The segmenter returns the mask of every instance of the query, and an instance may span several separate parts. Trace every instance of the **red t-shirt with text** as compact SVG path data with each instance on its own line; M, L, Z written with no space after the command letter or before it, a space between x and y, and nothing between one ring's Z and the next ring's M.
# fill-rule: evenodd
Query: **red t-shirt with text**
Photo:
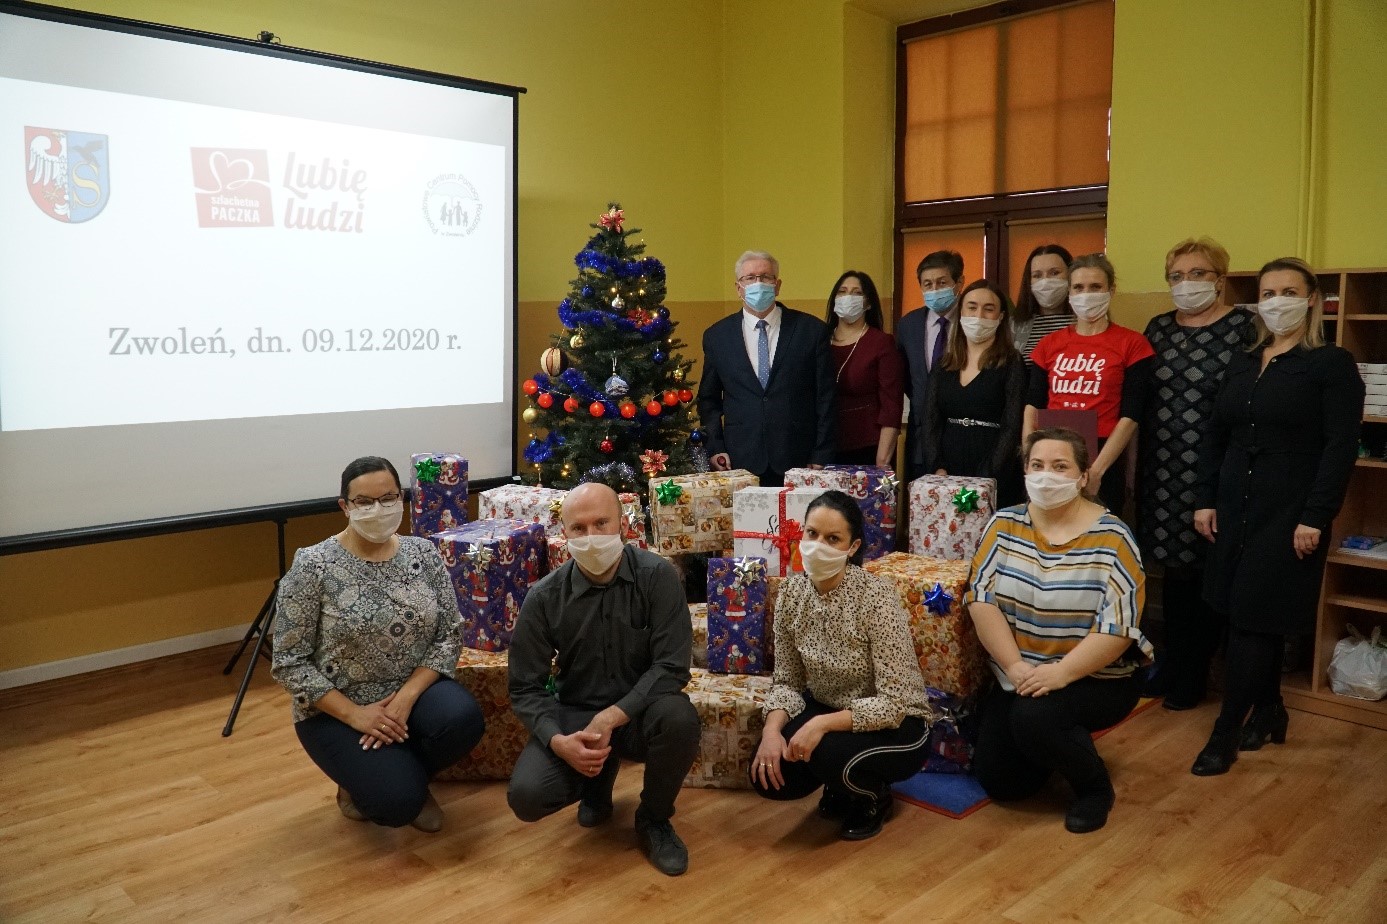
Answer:
M1048 386L1048 405L1049 409L1091 410L1096 412L1098 421L1097 433L1100 438L1107 439L1119 421L1125 370L1133 364L1154 355L1154 351L1144 336L1137 331L1111 323L1101 333L1086 336L1078 334L1074 325L1052 333L1041 339L1032 354L1032 362L1046 373Z

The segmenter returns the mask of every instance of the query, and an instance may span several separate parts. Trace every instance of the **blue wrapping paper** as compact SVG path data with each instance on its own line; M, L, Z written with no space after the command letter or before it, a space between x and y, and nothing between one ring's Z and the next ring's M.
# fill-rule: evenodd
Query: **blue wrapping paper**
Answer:
M548 570L546 534L542 525L518 520L484 519L430 536L440 551L455 591L461 618L462 643L464 647L486 651L503 651L509 647L520 608L531 585Z
M768 587L766 559L757 557L709 558L707 589L708 670L716 673L759 674L771 670L771 623L767 607Z
M439 532L458 527L468 522L467 506L468 486L468 462L461 455L452 453L417 453L411 456L410 476L411 498L411 531L413 535L428 538ZM439 466L438 476L432 480L420 480L418 462L431 460Z

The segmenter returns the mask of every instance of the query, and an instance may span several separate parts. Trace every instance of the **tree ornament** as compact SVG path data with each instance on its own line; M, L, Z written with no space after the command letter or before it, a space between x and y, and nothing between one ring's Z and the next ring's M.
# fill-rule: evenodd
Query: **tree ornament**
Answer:
M643 465L643 471L648 475L657 475L665 471L668 458L668 454L660 450L651 449L638 456Z
M676 503L683 492L683 487L671 479L658 484L655 489L658 503L665 506L671 505Z
M551 377L557 376L563 370L564 364L562 351L556 347L550 347L543 351L540 358L541 370Z
M681 402L686 403L692 400L693 394L691 390L687 389L680 389L678 392L678 397Z
M599 219L600 227L619 233L623 232L624 214L623 210L613 204Z
M593 401L589 407L589 412L592 417L599 418L605 415L605 407L601 401Z
M612 309L619 312L623 310L625 306L625 302L620 295L616 295L610 302Z
M662 406L660 402L652 398L646 405L646 412L651 417L658 417L662 410Z
M604 389L609 396L614 397L623 397L629 393L629 384L616 373L617 360L613 355L612 364L612 375L608 378L604 384Z
M634 403L628 401L622 403L619 407L620 412L622 417L628 419L632 419L638 414L638 409Z
M662 364L668 359L667 355L664 351L657 348L652 354L651 358L654 363L658 365Z
M570 338L569 343L570 347L575 350L582 349L585 344L585 340L580 330Z
M551 408L554 402L553 394L545 392L538 395L536 399L537 404L543 409L547 409Z
M576 398L570 396L565 399L563 406L565 411L570 414L575 413L579 407L579 403Z
M683 382L686 377L686 371L684 367L680 366L675 368L671 374L673 379L677 382Z
M705 434L703 430L699 429L695 429L690 432L689 437L690 443L697 445L702 444L705 439Z
M521 417L523 421L528 424L532 424L539 418L539 413L537 409L533 407L528 407L523 410Z
M671 389L665 391L663 394L663 403L667 406L673 407L679 403L679 396L677 391Z
M522 384L522 391L527 395L534 395L539 389L538 383L533 379L527 379Z
M591 298L593 294L593 289L589 286L585 286L581 288L581 293L584 298Z
M933 589L925 594L924 601L928 610L935 615L942 616L947 614L954 600L953 596L946 591L942 584L936 583Z
M600 441L598 449L605 454L609 454L613 452L615 447L611 439L605 437Z
M668 308L662 305L657 307L654 312L656 316L662 320L668 320L670 313Z

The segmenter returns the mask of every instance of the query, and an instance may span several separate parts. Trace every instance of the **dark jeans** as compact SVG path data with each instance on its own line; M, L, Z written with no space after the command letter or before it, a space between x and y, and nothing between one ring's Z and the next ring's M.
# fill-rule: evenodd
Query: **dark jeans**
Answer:
M418 815L428 796L428 782L433 774L458 761L475 747L484 733L484 720L480 707L470 693L450 678L440 678L419 697L407 721L409 738L405 742L363 751L359 731L323 712L297 723L294 728L306 752L325 774L349 793L355 806L374 823L394 827L406 826Z
M537 821L578 801L587 792L609 793L623 758L645 763L643 788L639 813L650 821L665 821L675 813L675 799L698 752L702 732L698 716L687 695L681 692L656 698L639 717L612 732L612 751L600 774L594 778L585 777L549 749L548 743L531 737L518 760L511 777L507 798L511 809L521 821ZM562 707L557 720L565 735L584 729L597 711Z
M1241 728L1251 708L1275 706L1281 702L1280 686L1286 639L1280 634L1250 632L1230 626L1226 658L1223 703L1221 711L1215 723L1215 732L1233 733Z
M1104 680L1088 677L1040 697L1023 697L995 686L985 697L981 708L979 739L974 754L974 773L990 797L1000 801L1026 798L1040 791L1053 772L1061 774L1077 795L1109 782L1106 767L1095 747L1090 733L1113 726L1129 714L1139 698L1134 678Z
M1161 669L1165 675L1167 698L1175 703L1193 705L1199 703L1207 693L1207 680L1211 661L1220 643L1227 619L1203 600L1202 589L1205 575L1203 569L1185 568L1166 568L1162 580L1163 592L1162 607L1165 630L1164 663Z
M827 732L807 761L781 761L781 771L785 785L778 789L765 788L752 776L752 787L763 797L781 801L800 799L825 786L837 793L876 798L889 784L910 778L921 769L928 754L929 729L921 717L907 716L898 728L866 732ZM840 711L816 701L806 694L804 710L786 725L782 734L787 742L814 716Z

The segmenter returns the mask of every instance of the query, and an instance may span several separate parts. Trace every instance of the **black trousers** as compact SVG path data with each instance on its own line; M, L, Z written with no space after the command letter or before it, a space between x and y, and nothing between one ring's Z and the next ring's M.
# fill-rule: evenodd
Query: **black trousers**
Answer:
M609 792L623 758L645 763L639 814L650 821L665 821L675 813L675 799L698 752L702 732L695 708L683 692L657 697L639 717L612 732L612 752L596 778L585 777L549 749L548 743L531 737L517 762L506 797L513 812L521 821L537 821L578 801L588 791ZM565 735L584 729L597 711L563 707L558 720Z
M848 450L839 449L835 453L834 464L853 465L874 466L876 461L877 445Z
M929 730L922 718L908 715L898 728L866 732L830 732L825 734L807 761L781 761L781 770L785 785L778 789L764 788L752 775L752 786L760 796L780 801L801 799L824 786L839 793L863 797L877 797L892 783L908 779L920 770L928 753ZM814 716L840 711L814 700L806 694L804 710L786 725L783 734L787 741Z
M1126 488L1127 460L1125 452L1104 474L1097 488L1096 495L1098 499L1112 513L1121 519L1124 515L1127 493ZM1100 453L1106 444L1107 439L1099 439L1098 444ZM1094 486L1090 485L1089 489L1093 490Z
M1223 704L1215 725L1215 732L1233 733L1241 728L1250 710L1255 707L1264 708L1281 704L1280 686L1286 638L1279 634L1251 632L1232 626L1229 631L1225 670Z
M1201 701L1207 692L1207 680L1211 661L1218 647L1227 623L1226 616L1218 612L1204 600L1202 592L1205 574L1203 569L1187 568L1166 568L1162 580L1163 593L1162 604L1165 630L1164 663L1162 668L1167 680L1166 697L1174 702L1193 705Z
M475 747L484 733L484 720L480 707L468 691L450 678L440 678L419 697L407 721L409 737L405 742L363 751L359 732L327 713L319 713L295 724L295 731L306 752L325 774L350 794L354 805L374 823L394 827L406 826L418 815L428 796L428 783L432 775L458 761Z
M1041 697L1026 697L994 687L984 698L981 710L978 742L974 752L974 773L990 797L1000 801L1028 798L1039 791L1055 771L1065 778L1077 794L1109 782L1107 770L1093 743L1091 733L1115 725L1129 714L1139 698L1134 678L1105 680L1088 677Z

